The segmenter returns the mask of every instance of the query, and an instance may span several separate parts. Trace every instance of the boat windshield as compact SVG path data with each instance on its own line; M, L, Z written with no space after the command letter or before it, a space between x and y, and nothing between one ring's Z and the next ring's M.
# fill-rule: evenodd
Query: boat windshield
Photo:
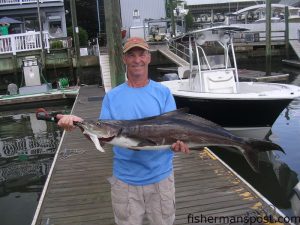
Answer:
M206 56L210 67L212 68L210 69L226 69L226 59L225 55L209 55L211 56ZM200 60L201 70L208 70L209 68L206 62L204 57L200 57ZM227 68L232 68L232 66L230 60L228 60L227 64Z

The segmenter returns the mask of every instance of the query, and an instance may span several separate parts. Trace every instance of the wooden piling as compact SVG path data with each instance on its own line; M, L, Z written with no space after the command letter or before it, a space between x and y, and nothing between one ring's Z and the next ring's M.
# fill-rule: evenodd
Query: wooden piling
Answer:
M106 23L107 40L109 57L110 64L111 80L112 88L124 82L125 81L124 66L122 60L122 47L121 26L120 5L119 0L104 0L105 17Z

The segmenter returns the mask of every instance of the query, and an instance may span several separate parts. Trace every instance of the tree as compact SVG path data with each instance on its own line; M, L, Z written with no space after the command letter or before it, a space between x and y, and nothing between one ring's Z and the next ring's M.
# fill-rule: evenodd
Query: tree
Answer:
M88 34L86 30L84 28L80 27L79 28L79 43L80 47L86 47L88 42ZM68 36L74 37L73 36L73 31L72 27L68 27L67 30Z
M193 15L189 12L188 13L185 17L186 31L189 31L193 29L193 25L194 21Z
M97 7L97 0L88 0L90 1L82 0L76 0L77 17L78 25L86 30L88 34L88 38L92 38L97 37L98 29ZM98 0L99 4L100 19L101 25L101 30L103 33L105 29L105 25L103 0ZM70 0L65 0L65 9L69 11L70 11ZM67 13L66 18L68 27L71 26L71 19L69 15Z

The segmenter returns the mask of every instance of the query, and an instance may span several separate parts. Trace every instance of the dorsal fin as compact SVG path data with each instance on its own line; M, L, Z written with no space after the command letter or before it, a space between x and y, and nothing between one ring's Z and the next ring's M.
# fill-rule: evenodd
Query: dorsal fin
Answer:
M220 131L224 133L224 128L218 124L215 123L202 117L191 114L185 113L175 113L172 118L176 120L182 120L186 122L188 122L188 121L192 124L198 126L204 126L213 128ZM226 130L227 131L229 135L233 135L231 133ZM175 111L170 112L171 113Z
M177 115L181 115L186 113L190 110L187 108L179 108L181 109L177 109L169 112L164 113L160 115L148 117L143 118L134 120L129 120L132 121L144 121L160 118L172 117Z

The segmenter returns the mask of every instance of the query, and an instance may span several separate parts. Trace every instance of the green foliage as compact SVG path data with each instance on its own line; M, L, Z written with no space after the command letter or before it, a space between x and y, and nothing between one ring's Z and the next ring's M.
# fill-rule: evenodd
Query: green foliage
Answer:
M165 8L167 17L170 17L171 13L173 13L173 11L177 6L179 4L183 2L183 0L167 0L165 3ZM186 4L185 7L186 9Z
M86 30L81 27L79 27L79 43L80 47L86 47L88 42L88 34ZM67 33L69 37L70 35L73 39L74 41L73 34L73 29L72 27L68 27L67 29Z
M51 42L50 43L50 48L53 49L59 49L63 48L63 44L62 41L58 40L56 40Z
M185 17L186 29L186 31L192 30L194 21L192 14L189 12L188 13Z

